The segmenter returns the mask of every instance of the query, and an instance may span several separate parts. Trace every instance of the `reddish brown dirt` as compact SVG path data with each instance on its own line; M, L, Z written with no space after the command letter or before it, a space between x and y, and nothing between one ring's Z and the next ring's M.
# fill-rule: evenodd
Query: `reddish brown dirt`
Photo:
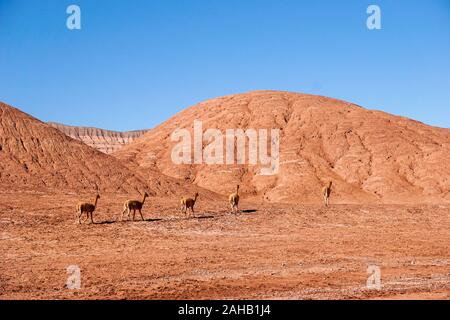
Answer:
M450 290L450 130L430 127L412 120L364 109L355 105L328 98L282 92L264 91L215 99L186 110L143 136L113 156L107 155L67 136L46 124L0 102L0 299L212 299L216 298L257 299L448 299ZM202 120L204 128L235 129L281 128L281 170L273 177L258 177L259 166L174 166L169 158L172 147L169 136L177 128L190 127L195 119ZM146 221L116 222L124 201L129 197L138 198L144 189L151 193L144 210ZM98 186L102 196L94 216L96 224L75 224L75 204L80 200L91 200ZM179 212L180 195L191 195L196 191L201 192L195 217L186 217ZM230 215L226 198L239 182L241 186L244 212L238 215ZM378 291L366 288L368 265L379 265L382 275L382 289ZM77 264L81 269L81 290L66 289L67 267ZM329 179L333 179L332 206L327 209L319 205L321 186Z
M314 205L266 205L244 202L240 208L246 211L236 216L229 214L225 200L206 201L200 197L195 218L187 218L178 212L178 199L150 198L145 206L144 214L147 221L114 222L127 196L103 195L94 217L96 224L75 224L74 206L78 199L75 195L19 194L1 193L0 198L0 299L212 299L216 298L263 299L448 299L450 291L450 230L450 205L333 205L328 209ZM378 291L366 289L367 269L372 263L381 267L382 289ZM70 290L65 287L68 265L78 265L81 269L81 290Z

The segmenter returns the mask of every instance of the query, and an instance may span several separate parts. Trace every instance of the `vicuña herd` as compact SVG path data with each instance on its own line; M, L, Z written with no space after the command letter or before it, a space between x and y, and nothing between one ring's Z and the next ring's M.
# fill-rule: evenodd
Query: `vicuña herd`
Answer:
M135 220L136 211L138 211L141 217L142 221L144 221L142 211L146 198L150 196L145 192L141 201L135 200L127 200L124 205L121 217L121 221L123 221L124 214L126 213L129 221L131 214L133 210L132 220ZM76 207L76 212L77 210L79 224L81 224L81 217L85 212L88 220L90 216L91 223L94 223L93 217L93 213L96 209L98 201L101 196L97 193L93 204L86 202L79 202ZM194 207L200 194L197 191L192 198L186 197L182 197L180 201L181 207L181 212L184 214L188 214L188 210L191 210L192 215L194 215ZM229 197L229 202L232 213L239 213L238 207L240 198L239 193L239 184L236 187L236 192L231 194ZM325 186L322 190L324 205L328 208L330 195L331 195L332 181L329 181L327 186Z

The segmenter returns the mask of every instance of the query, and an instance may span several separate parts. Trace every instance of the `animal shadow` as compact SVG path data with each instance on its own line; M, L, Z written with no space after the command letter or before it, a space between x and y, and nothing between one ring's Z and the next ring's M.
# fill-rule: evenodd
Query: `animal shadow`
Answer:
M241 210L242 213L254 213L258 211L255 209L248 209L246 210Z
M116 221L114 220L109 220L105 221L96 221L92 224L97 225L107 225L116 223Z
M144 221L140 220L141 219L137 220L133 221L134 220L123 220L125 221L117 220L110 220L94 222L94 225L106 225L123 222L125 223L128 222L154 222L161 221L164 219L158 218L151 218L147 219L144 219Z
M193 218L200 219L213 219L216 217L212 215L205 215L203 216L196 216Z
M164 219L158 218L150 218L148 219L144 219L144 222L154 222L161 221Z

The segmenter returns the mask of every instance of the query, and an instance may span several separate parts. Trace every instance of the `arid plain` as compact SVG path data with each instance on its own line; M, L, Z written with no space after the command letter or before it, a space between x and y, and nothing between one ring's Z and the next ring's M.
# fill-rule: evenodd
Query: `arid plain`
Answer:
M0 299L449 299L450 289L450 130L428 126L413 120L363 108L343 101L322 97L275 91L260 91L212 99L189 108L148 132L107 136L104 132L70 129L73 137L87 137L92 146L64 134L64 127L55 128L5 104L0 105ZM202 120L204 129L280 129L280 169L272 176L259 176L260 165L175 165L171 159L171 132L181 128L192 130L193 120ZM149 193L143 208L145 221L119 221L124 201L131 198L140 199L145 191ZM94 223L77 224L75 208L79 200L93 201L98 190L101 196L93 216ZM191 196L199 192L194 216L180 213L180 196ZM68 267L72 265L80 266L81 289L67 289ZM381 289L367 288L369 266L377 266L381 273ZM240 213L231 214L227 198L240 184ZM323 206L321 191L329 179L334 182L329 207ZM113 150L111 155L98 151Z

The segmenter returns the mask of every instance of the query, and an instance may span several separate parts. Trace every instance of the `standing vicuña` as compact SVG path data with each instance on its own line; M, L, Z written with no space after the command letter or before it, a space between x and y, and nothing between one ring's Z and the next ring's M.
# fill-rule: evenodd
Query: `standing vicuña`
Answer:
M182 197L180 203L181 201L181 212L186 214L188 209L190 208L192 212L193 216L194 214L194 206L196 202L199 195L197 192L196 192L193 199L192 198L188 198Z
M93 218L93 213L95 210L97 206L98 200L101 197L99 196L101 195L97 194L94 201L94 204L93 204L86 202L79 202L76 207L76 210L79 215L78 216L78 221L80 225L81 223L81 217L85 212L87 215L87 219L88 219L90 215L91 221L91 223L94 223Z
M239 185L237 185L236 190L237 191L229 196L229 201L231 208L232 212L238 213L239 198L240 200L239 193Z
M331 193L332 181L329 181L329 185L323 188L323 193L325 207L329 205L329 200Z
M144 220L142 213L142 209L146 199L149 196L146 191L145 193L142 200L143 201L133 200L128 200L124 203L124 207L121 218L122 222L123 220L123 216L126 211L129 220L130 216L132 210L133 212L133 222L135 219L135 214L138 210L141 216L143 222Z

